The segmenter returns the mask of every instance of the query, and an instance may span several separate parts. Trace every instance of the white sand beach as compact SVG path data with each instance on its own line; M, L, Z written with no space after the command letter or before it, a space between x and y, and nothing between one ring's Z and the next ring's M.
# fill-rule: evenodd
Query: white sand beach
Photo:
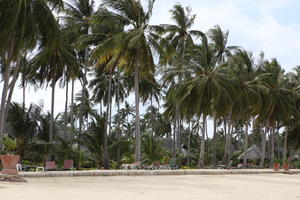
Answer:
M225 175L177 176L129 176L107 177L70 177L48 178L29 178L27 183L14 183L0 182L0 199L3 200L122 200L195 200L199 199L203 200L207 199L214 200L254 200L258 199L267 200L293 200L300 199L300 175L272 174L266 175Z

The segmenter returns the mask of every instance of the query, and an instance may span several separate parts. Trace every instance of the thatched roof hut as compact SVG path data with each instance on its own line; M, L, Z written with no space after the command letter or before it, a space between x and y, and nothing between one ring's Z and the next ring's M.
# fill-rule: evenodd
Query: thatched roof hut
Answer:
M262 153L259 147L258 148L255 144L253 145L247 149L246 154L246 158L250 160L252 160L261 159ZM242 153L238 158L239 160L243 160L245 155L245 153Z

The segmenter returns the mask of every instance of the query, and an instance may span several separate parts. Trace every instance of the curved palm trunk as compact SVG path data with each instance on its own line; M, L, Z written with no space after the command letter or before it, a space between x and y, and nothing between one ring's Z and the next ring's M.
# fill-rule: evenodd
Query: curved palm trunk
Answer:
M68 85L68 81L66 81L66 89L65 100L65 104L64 119L64 133L66 140L67 138L67 131L68 115L68 94L69 90L68 87L69 89Z
M4 119L5 117L6 99L9 87L9 78L10 68L8 64L8 63L4 66L4 70L3 87L1 100L0 115L0 140L2 140L4 135L4 131L5 121Z
M266 131L263 130L263 127L261 127L261 146L262 152L260 164L260 168L264 168L265 155L266 151Z
M12 34L12 38L11 45L6 57L6 59L4 55L4 60L2 68L3 67L4 67L3 84L1 100L0 113L0 140L2 140L4 135L4 129L6 121L5 119L5 115L7 104L6 99L7 101L7 96L9 88L10 72L10 66L12 59L14 48L14 43L15 39L14 35L16 34Z
M244 144L244 156L243 163L243 167L246 167L247 161L247 156L248 142L248 121L245 125L245 136L244 141L245 139Z
M140 134L140 120L139 103L139 67L137 64L135 67L134 81L135 87L135 158L136 162L139 162L140 160L140 151L141 147Z
M51 86L52 88L51 103L50 123L49 128L49 143L52 144L53 144L53 137L54 133L53 135L54 127L54 113L55 97L55 83L56 85L55 81L54 84L53 82Z
M207 125L206 127L207 120L206 122L206 116L203 116L203 124L202 128L201 141L200 150L199 159L197 167L199 168L203 168L204 166L204 161L205 145L205 141L206 129Z
M16 65L14 69L13 76L13 77L9 85L8 92L8 96L6 102L4 117L4 122L8 121L7 120L7 117L11 101L15 85L16 82L18 78L20 66L20 62L21 56L19 55L17 59ZM4 123L3 128L4 132L6 129L6 123Z
M104 144L104 168L107 169L109 168L109 164L108 147L107 137L109 134L110 128L109 126L110 120L110 116L111 98L111 94L112 76L112 72L110 71L109 77L108 94L107 98L106 115L105 128L105 132L103 140Z

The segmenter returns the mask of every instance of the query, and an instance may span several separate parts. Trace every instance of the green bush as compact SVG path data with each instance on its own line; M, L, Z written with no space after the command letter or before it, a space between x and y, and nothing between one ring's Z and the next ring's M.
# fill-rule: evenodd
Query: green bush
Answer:
M292 166L295 168L300 168L300 161L294 161L293 163L292 161Z

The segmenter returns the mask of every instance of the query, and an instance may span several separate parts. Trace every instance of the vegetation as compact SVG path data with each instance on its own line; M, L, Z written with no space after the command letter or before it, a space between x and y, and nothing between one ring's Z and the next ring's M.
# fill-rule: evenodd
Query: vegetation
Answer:
M248 162L245 155L243 162L236 159L253 144L259 146L262 152L260 167L272 166L274 160L287 159L300 147L299 102L300 67L296 67L293 72L286 73L276 58L269 60L264 58L263 52L258 59L242 47L227 45L229 32L216 25L207 32L192 29L197 19L190 8L176 3L170 11L174 24L149 25L155 4L155 0L148 0L147 6L136 0L102 0L102 4L96 9L93 0L74 0L66 2L59 0L0 0L0 68L3 85L1 102L0 127L1 151L8 141L15 141L16 146L13 150L20 154L23 162L41 163L50 159L54 159L61 163L66 159L73 159L78 169L83 168L118 168L122 163L143 162L150 164L159 162L168 163L171 158L176 158L177 164L185 168L217 165L220 161L225 164L242 162L245 168ZM51 111L45 111L42 105L25 106L25 87L33 87L38 90L49 86L52 90ZM65 110L55 116L55 89L58 86L66 89ZM19 80L23 89L23 103L19 104L11 101L15 85ZM81 83L81 92L74 94L75 83ZM3 139L6 132L12 139ZM213 132L207 132L212 124ZM71 96L68 88L71 82ZM134 96L134 104L130 103Z

